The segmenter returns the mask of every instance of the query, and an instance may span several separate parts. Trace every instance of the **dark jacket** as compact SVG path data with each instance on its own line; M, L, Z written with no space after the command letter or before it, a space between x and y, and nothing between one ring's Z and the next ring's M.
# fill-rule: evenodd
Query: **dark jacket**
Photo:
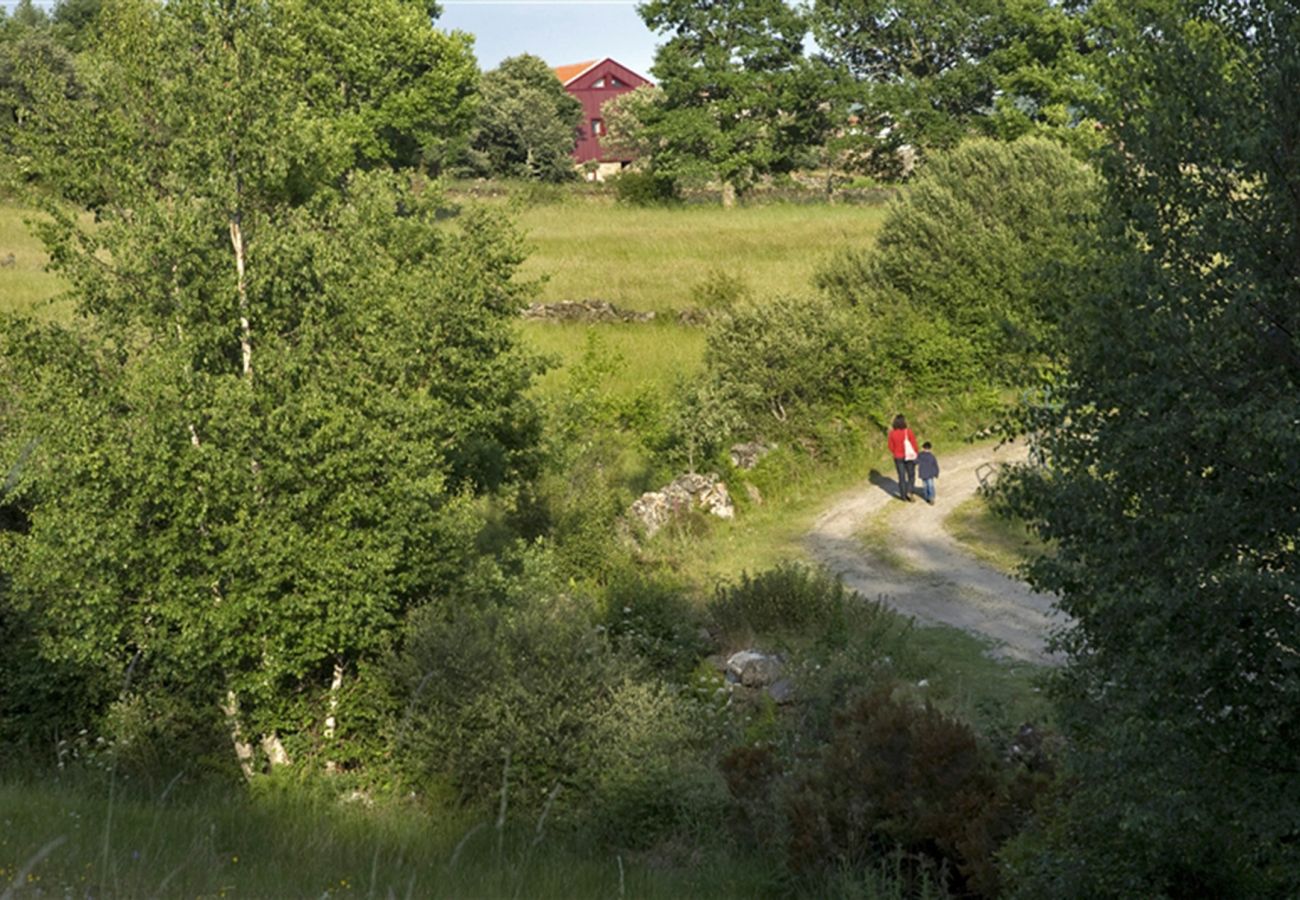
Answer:
M940 472L938 463L936 458L931 451L923 450L918 454L917 461L917 471L918 477L922 479L937 478Z

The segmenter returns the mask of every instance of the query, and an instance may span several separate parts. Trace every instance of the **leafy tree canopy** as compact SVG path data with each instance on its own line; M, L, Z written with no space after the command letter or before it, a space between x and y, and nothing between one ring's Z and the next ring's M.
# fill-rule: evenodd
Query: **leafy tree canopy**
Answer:
M229 695L238 698L245 735L281 733L293 749L321 734L318 703L334 672L354 677L385 648L400 617L475 568L470 501L532 472L535 418L522 394L534 367L515 347L517 241L492 219L469 213L447 228L437 190L378 164L398 154L401 135L456 132L475 74L463 43L430 30L422 5L388 0L336 5L124 0L105 6L98 40L82 66L88 98L41 95L35 122L18 135L53 221L41 228L56 268L69 282L80 316L68 327L7 320L0 332L0 462L17 473L7 499L22 525L0 533L0 570L10 586L1 611L36 640L39 664L66 674L45 687L78 691L17 705L87 724L113 703L155 702L151 728L187 697L208 719ZM349 17L357 17L363 50L411 53L407 87L434 94L447 115L408 129L386 86L399 77L372 58L315 41ZM94 226L50 192L97 199ZM380 35L410 28L392 47Z
M817 124L818 90L802 52L806 26L803 15L780 0L745 0L733 3L701 4L688 0L651 0L637 7L648 27L669 37L660 47L652 70L663 92L662 101L644 109L647 137L655 148L653 164L659 171L681 178L715 178L724 185L724 202L767 172L788 170L808 141L808 131Z
M483 75L481 86L481 103L468 154L469 167L475 174L505 176L554 181L568 180L574 177L573 151L582 119L582 107L578 100L570 95L548 65L536 56L524 54L503 60L497 68Z
M938 3L888 0L815 0L811 16L812 29L827 61L848 82L839 93L845 117L852 122L865 148L873 151L875 168L890 169L896 150L906 144L923 151L950 148L970 134L990 134L1008 138L1043 129L1085 149L1098 144L1094 129L1082 121L1081 103L1091 95L1093 82L1087 77L1086 58L1091 47L1084 15L1047 0L946 0Z
M1024 470L1005 486L1004 502L1031 520L1057 550L1031 570L1038 586L1057 592L1075 624L1060 636L1070 661L1054 688L1072 741L1073 790L1042 844L1025 848L1026 895L1294 896L1300 889L1300 617L1300 103L1300 12L1292 2L1225 4L1184 0L1146 0L1104 8L1115 49L1106 67L1099 117L1116 140L1106 159L1111 226L1096 265L1077 274L1089 297L1068 322L1066 365L1024 417L1046 466Z
M1094 172L1055 143L1041 138L1024 138L1011 143L979 138L931 158L906 196L892 207L873 246L868 250L845 249L817 273L816 283L831 296L858 307L879 335L884 363L912 382L959 389L975 384L1025 384L1056 342L1057 327L1069 300L1060 296L1061 273L1080 260L1084 239L1095 224L1101 189Z

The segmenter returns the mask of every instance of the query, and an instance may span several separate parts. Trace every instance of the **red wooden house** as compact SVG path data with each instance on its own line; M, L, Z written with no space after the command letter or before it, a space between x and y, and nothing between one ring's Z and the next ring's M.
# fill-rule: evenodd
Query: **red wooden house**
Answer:
M600 145L600 138L605 132L602 107L608 100L652 82L610 58L556 67L554 71L568 92L581 102L584 114L574 153L575 161L580 164L595 161L598 165L595 176L599 179L618 170L632 160L606 153Z

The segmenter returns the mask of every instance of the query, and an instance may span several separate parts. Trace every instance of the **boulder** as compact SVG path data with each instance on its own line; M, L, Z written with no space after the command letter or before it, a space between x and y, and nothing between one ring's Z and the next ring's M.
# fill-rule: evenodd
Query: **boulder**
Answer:
M734 684L739 684L747 688L756 689L764 688L777 682L780 678L783 668L780 658L752 650L745 650L732 654L727 661L727 682Z
M760 442L737 443L730 448L730 458L733 465L737 468L744 470L753 469L762 458L773 450L776 446Z
M767 688L767 693L777 705L787 705L794 702L795 696L795 690L793 681L788 678L780 678Z
M645 493L633 503L628 512L630 518L640 523L648 536L652 536L674 518L694 508L698 508L711 515L726 519L734 518L735 509L725 483L715 474L688 473L677 478L659 491Z

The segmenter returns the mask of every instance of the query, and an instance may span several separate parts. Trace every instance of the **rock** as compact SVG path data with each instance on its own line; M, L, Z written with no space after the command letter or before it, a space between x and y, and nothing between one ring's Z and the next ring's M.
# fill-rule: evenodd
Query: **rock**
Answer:
M712 319L712 314L707 311L698 309L684 309L677 312L677 320L680 325L691 327L700 327L708 325Z
M738 683L748 688L763 688L776 682L780 677L783 667L780 658L752 650L745 650L732 654L727 661L727 681L734 683Z
M733 445L730 449L730 458L733 465L738 468L744 470L753 469L762 458L773 450L776 446L760 442L747 442Z
M645 493L633 503L628 512L629 517L641 524L648 536L652 536L675 517L693 508L698 508L713 516L726 519L734 519L735 512L734 505L724 482L715 474L688 473L679 477L659 491Z
M781 678L776 681L767 688L767 693L770 698L779 705L787 705L794 702L795 696L795 689L793 681L788 678Z
M554 303L535 303L526 308L522 314L525 319L549 321L586 322L649 322L654 320L656 315L653 311L641 312L621 309L608 301L596 299L574 301L562 301Z

